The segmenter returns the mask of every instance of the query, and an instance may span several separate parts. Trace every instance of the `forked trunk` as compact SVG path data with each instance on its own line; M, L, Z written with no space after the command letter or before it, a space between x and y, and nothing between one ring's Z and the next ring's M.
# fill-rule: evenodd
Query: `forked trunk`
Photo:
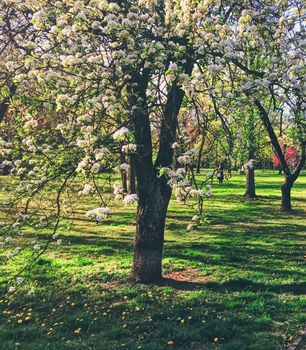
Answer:
M149 109L148 109L146 92L150 76L149 70L144 69L142 75L136 74L134 83L127 87L129 106L135 106L133 113L133 122L137 152L135 156L135 167L137 182L138 205L137 214L136 235L134 255L134 260L132 268L132 278L137 282L149 283L156 282L162 278L162 254L164 238L164 231L167 209L171 195L171 189L167 184L167 179L163 176L159 177L158 174L160 168L171 166L173 159L173 150L171 146L175 142L179 110L184 97L184 92L178 85L175 80L168 92L167 101L163 113L163 117L160 130L160 137L159 150L154 165L152 157L153 146L152 141ZM184 65L185 73L191 75L193 64L189 61Z
M281 207L282 211L289 212L292 210L291 203L291 191L293 184L293 182L290 176L286 176L285 181L281 187L282 197L282 202Z
M136 282L149 283L159 281L162 277L162 256L164 237L164 231L167 209L172 191L162 182L164 181L154 177L151 182L150 188L147 188L143 193L139 192L139 198L137 214L136 237L134 255L134 261L132 269L132 277Z
M255 181L255 172L253 167L251 168L247 167L246 172L246 189L245 196L249 198L256 198ZM254 159L254 151L252 148L249 152L249 155L248 160Z

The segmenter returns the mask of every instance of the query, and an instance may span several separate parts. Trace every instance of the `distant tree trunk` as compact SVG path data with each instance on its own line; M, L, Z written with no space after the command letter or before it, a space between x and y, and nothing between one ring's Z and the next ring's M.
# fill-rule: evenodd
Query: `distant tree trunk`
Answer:
M203 150L205 142L205 131L202 132L202 137L199 151L197 159L196 169L196 173L200 173L201 164L202 160Z
M282 211L288 212L292 210L291 203L291 190L293 186L294 181L292 180L292 176L287 176L285 177L285 181L282 185L281 188L282 196L282 200L281 207Z
M246 172L246 189L245 196L249 198L256 198L255 183L255 173L254 168L251 168L247 167ZM254 159L254 149L250 148L249 153L248 160Z
M135 164L135 156L134 154L130 154L129 158L130 162L129 162L130 167L129 172L129 186L128 191L131 195L132 194L136 193L136 181Z
M121 171L121 177L122 187L125 193L126 191L127 193L127 175L126 171L122 170ZM126 163L126 161L125 156L123 152L121 152L120 155L120 164L122 164Z
M269 119L268 113L260 101L256 99L255 103L260 113L261 118L270 138L270 140L281 164L282 169L285 175L285 181L281 188L282 196L282 200L281 209L286 212L291 211L291 189L294 183L298 177L305 164L306 158L306 140L301 140L301 157L294 171L292 173L286 160L275 133L272 125Z

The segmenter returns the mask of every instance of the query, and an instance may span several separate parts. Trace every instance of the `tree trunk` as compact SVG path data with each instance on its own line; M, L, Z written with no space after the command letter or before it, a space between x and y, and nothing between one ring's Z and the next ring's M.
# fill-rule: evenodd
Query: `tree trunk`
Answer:
M143 194L139 193L139 199L137 213L136 236L134 255L134 261L132 269L132 277L137 282L149 283L159 281L162 277L162 254L164 238L164 231L167 209L171 194L171 190L167 185L163 184L163 180L157 178L153 175L150 187Z
M246 189L245 196L249 198L256 198L255 183L255 172L253 167L251 168L247 167L246 172ZM250 149L249 151L249 155L248 160L254 159L254 149Z
M136 192L136 181L135 164L135 156L134 154L130 154L129 161L130 159L129 166L130 164L129 175L129 188L128 190L130 194L135 194Z
M290 212L292 210L291 203L291 190L293 186L293 182L290 176L286 176L285 181L281 187L282 196L282 200L281 207L282 211L286 212Z
M202 137L199 151L197 159L196 169L196 173L200 173L201 164L202 160L203 150L205 142L205 133L204 130L202 133Z
M291 211L291 189L294 183L298 177L305 164L306 158L306 140L301 140L301 156L300 160L293 173L291 173L290 168L287 162L283 153L272 125L270 121L269 116L263 105L256 98L255 104L259 110L261 118L266 129L268 133L275 152L281 164L282 169L285 175L285 183L281 186L282 194L282 203L281 207L283 211Z
M122 170L121 171L121 175L122 187L125 193L126 191L127 193L127 175L126 171ZM120 164L124 164L125 162L125 155L122 153L120 153Z
M134 260L132 268L132 278L138 282L149 283L159 281L162 277L162 254L164 238L164 230L167 210L171 194L171 188L167 185L167 181L164 176L158 177L160 167L167 167L171 166L173 159L173 150L171 146L176 138L176 132L178 121L178 115L184 96L184 91L174 81L168 93L167 101L165 105L161 127L159 149L154 165L152 157L153 149L149 111L147 103L147 97L146 93L151 71L144 69L142 74L134 73L134 79L133 84L129 85L127 89L129 106L134 106L133 115L132 119L137 147L137 151L135 154L135 169L137 181L138 206L137 213L136 235L134 255ZM193 65L188 61L185 65L185 73L190 75L192 70Z

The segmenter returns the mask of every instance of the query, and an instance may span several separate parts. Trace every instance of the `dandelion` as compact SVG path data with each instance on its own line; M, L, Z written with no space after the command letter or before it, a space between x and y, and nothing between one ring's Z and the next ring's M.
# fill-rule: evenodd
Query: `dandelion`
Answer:
M81 332L81 328L80 327L75 330L74 331L75 334L79 334Z

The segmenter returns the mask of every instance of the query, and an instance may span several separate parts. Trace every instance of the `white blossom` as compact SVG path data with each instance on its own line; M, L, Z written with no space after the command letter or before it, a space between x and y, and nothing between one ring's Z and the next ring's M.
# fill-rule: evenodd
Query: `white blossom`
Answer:
M187 165L192 163L192 159L191 157L187 155L182 155L184 156L181 156L177 158L178 162L182 164Z
M113 135L113 139L116 140L120 140L124 138L124 136L130 132L128 128L124 127L121 127L120 129L116 131Z
M126 172L128 172L130 168L130 166L126 163L124 163L120 165L120 169Z
M125 204L126 204L130 205L136 203L134 202L138 200L138 196L135 194L128 194L130 195L126 195L123 200Z
M130 144L123 145L122 148L122 152L127 154L130 153L135 153L137 150L137 146L136 144L128 143Z
M92 189L92 186L89 184L85 184L83 190L78 192L79 195L85 195L83 196L89 195Z
M21 277L17 277L16 280L18 284L21 284L22 283L24 279Z
M176 149L180 147L179 143L178 142L174 142L171 146L172 149Z

